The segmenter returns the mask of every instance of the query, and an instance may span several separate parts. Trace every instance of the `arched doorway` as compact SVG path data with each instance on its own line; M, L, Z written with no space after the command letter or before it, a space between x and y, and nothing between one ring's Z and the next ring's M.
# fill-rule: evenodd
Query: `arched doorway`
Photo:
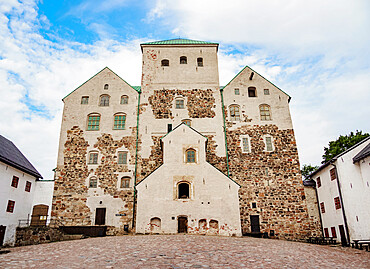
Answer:
M178 219L178 233L187 233L188 231L188 218L185 216L179 216Z
M161 219L156 217L155 217L150 220L150 229L152 233L156 233L160 232L161 228Z

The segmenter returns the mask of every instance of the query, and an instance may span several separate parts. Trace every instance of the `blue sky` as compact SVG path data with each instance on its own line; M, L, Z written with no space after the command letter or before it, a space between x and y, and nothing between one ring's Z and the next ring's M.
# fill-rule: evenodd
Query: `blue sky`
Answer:
M370 95L370 36L368 32L370 25L370 2L366 0L347 1L343 0L312 1L294 0L228 0L153 0L58 1L14 0L0 0L0 86L1 95L0 104L0 133L10 139L16 144L47 179L52 178L52 170L56 165L60 123L63 106L62 98L107 65L132 85L140 85L141 71L141 53L139 44L146 41L170 39L179 37L216 42L220 43L219 56L220 83L224 85L247 64L289 94L292 98L290 107L298 146L301 163L320 164L324 146L340 135L358 129L369 133Z

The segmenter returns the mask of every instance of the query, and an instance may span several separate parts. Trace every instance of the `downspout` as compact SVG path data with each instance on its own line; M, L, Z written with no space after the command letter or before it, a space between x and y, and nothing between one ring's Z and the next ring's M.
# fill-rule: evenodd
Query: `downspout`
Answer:
M227 141L226 128L225 115L224 104L223 93L223 89L220 89L222 105L223 121L224 136L225 140L225 148L226 154L227 170L227 174L228 178L230 176L229 169L229 163L228 152Z
M346 232L347 236L347 246L350 245L350 238L348 226L347 220L344 208L344 204L343 202L340 184L339 180L338 171L336 165L333 163L336 160L332 160L334 161L330 164L333 165L335 169L336 174L336 178L339 195L339 199L340 199L341 206L344 222Z
M137 123L136 142L136 146L135 161L134 180L134 192L133 209L132 228L136 227L135 226L135 219L136 209L135 211L136 205L136 198L137 192L136 188L137 178L137 172L138 154L138 147L139 129L139 122L140 108L140 104L141 90L139 90L138 102L137 117Z

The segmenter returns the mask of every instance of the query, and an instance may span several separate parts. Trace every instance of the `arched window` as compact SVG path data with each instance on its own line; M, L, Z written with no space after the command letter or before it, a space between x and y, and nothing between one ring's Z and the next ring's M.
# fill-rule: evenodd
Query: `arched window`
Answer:
M163 59L161 62L161 66L169 66L169 60L167 59Z
M89 181L89 188L97 188L97 178L95 177L91 177Z
M180 59L180 64L187 64L187 57L185 56L181 56Z
M254 87L248 87L248 97L257 97L256 90L256 88Z
M188 149L186 152L186 163L195 163L196 161L196 151L193 149Z
M104 86L104 90L108 90L109 86L110 85L106 84Z
M231 121L235 121L240 120L240 109L238 105L232 105L228 108L230 108L230 119Z
M203 65L203 58L199 57L198 59L197 57L197 66L202 67Z
M270 106L266 104L261 104L259 108L260 108L260 116L261 120L271 120L271 115Z
M199 231L201 232L205 232L207 229L207 221L206 219L203 219L199 220Z
M209 224L210 230L211 232L216 233L219 231L219 224L217 220L212 220L214 219L210 220Z
M124 188L129 188L130 186L130 177L122 177L121 180L121 186L119 187Z
M185 182L182 182L178 184L178 199L189 199L189 183Z
M100 97L100 101L99 105L102 106L109 106L109 95L101 95Z
M191 125L191 120L189 119L185 119L183 120L181 121L190 127Z
M88 126L87 130L99 130L100 118L100 114L96 114L98 113L94 114L89 114L88 117L88 124L87 124Z
M130 98L126 95L122 95L124 96L121 96L121 100L120 104L128 104L128 99Z
M113 129L117 129L121 130L125 129L125 127L126 115L123 113L116 113L114 116L114 124Z

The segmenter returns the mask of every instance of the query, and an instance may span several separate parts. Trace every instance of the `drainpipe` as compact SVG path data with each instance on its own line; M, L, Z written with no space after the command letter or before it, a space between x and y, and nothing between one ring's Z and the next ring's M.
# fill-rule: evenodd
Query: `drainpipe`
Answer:
M227 174L228 178L230 176L229 169L229 165L228 150L227 143L226 126L225 117L224 104L223 93L223 89L220 89L222 105L223 119L223 126L225 141L226 158L227 166Z
M339 195L339 199L340 199L341 206L344 222L344 224L347 236L347 246L350 245L350 238L348 226L346 215L345 213L343 199L342 200L341 185L339 179L338 171L336 166L334 163L335 160L332 160L331 163L332 166L334 166L336 174L336 178Z
M136 205L136 198L137 192L136 188L137 178L137 172L138 154L138 147L139 129L139 121L140 109L140 105L141 89L139 92L138 100L137 119L137 124L136 141L136 145L135 162L134 181L134 194L133 207L133 211L132 228L136 227L135 226L135 219L136 209L135 211Z

